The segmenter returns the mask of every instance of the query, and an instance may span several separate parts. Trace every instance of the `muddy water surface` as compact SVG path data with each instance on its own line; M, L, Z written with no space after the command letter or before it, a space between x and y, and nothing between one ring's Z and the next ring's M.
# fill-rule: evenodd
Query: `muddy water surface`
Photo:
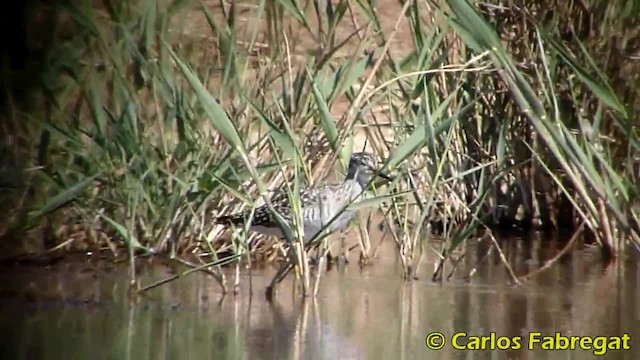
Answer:
M496 257L482 263L470 282L455 278L443 284L430 282L434 256L428 255L416 281L402 282L391 241L386 240L375 263L361 270L355 263L334 268L325 276L317 299L304 301L293 292L293 279L286 279L272 305L264 300L263 291L274 271L270 269L254 270L250 280L248 271L242 274L240 296L221 298L221 289L204 274L193 274L151 291L143 297L131 299L127 296L128 268L103 261L65 261L44 268L20 265L3 266L0 276L0 352L5 359L422 359L591 358L592 351L529 351L521 350L461 351L451 347L451 338L457 331L473 335L520 336L525 349L529 333L593 336L620 336L627 332L632 340L630 351L609 351L605 358L640 359L640 290L639 271L635 261L626 261L605 271L590 251L579 251L521 287L510 286L507 273ZM519 273L533 269L555 252L556 244L539 244L533 250L516 239L507 250L509 258L520 259L514 270ZM144 284L169 276L170 271L165 265L141 265ZM426 349L425 336L434 331L443 332L447 342L441 351ZM470 271L477 263L477 256L468 255L458 269L461 274Z

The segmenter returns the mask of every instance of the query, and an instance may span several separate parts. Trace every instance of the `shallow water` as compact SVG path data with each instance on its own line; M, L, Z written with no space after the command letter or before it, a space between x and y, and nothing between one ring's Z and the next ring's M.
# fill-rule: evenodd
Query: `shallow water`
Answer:
M212 279L202 274L193 274L148 292L143 298L127 297L127 268L102 261L68 261L47 267L3 266L0 275L0 353L7 359L398 359L591 358L593 351L544 350L523 350L463 351L451 347L451 335L462 331L470 335L521 336L524 349L530 332L540 332L544 335L617 336L629 334L631 349L626 351L608 351L606 358L637 359L640 355L640 284L636 260L629 260L605 270L592 251L579 251L527 283L517 287L509 286L507 273L495 255L483 263L470 281L455 279L441 285L432 283L429 276L433 270L433 255L428 255L416 281L402 282L391 241L386 241L378 259L362 270L354 263L332 269L323 278L318 297L305 301L293 292L293 281L290 277L284 282L273 305L264 300L264 289L274 271L270 269L254 270L251 279L254 295L250 296L249 273L242 273L240 295L221 298L221 290ZM538 242L533 249L514 239L505 251L510 258L519 259L514 270L519 273L534 269L537 263L554 255L557 246L552 242ZM144 285L171 274L166 266L147 265L144 259L140 263ZM427 350L424 338L433 331L444 333L447 342L442 350ZM478 256L470 255L461 263L458 273L467 273L476 265Z

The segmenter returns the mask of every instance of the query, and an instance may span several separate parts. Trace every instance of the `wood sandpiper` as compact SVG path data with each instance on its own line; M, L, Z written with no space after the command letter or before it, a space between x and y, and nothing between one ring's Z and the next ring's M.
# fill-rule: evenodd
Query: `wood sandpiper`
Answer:
M366 152L357 152L351 156L346 177L341 184L328 184L315 187L306 186L301 188L299 196L302 219L303 238L306 243L313 239L319 232L326 228L329 232L341 231L345 229L356 214L356 210L345 208L360 197L374 175L390 180L392 179L383 173L378 171L372 155ZM288 238L282 233L281 228L266 204L255 209L250 227L250 231L282 238ZM275 192L271 199L271 204L291 229L293 228L293 215L288 196L285 190ZM249 219L251 210L215 218L215 223L227 225L242 225Z

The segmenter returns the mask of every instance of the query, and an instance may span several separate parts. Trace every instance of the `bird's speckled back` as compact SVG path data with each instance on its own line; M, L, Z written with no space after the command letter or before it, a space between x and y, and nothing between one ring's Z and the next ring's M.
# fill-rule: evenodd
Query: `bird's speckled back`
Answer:
M304 237L306 241L310 240L326 227L331 232L344 230L357 211L345 209L348 205L359 199L356 198L362 194L363 188L369 181L373 173L373 155L366 153L354 153L351 158L347 174L343 183L339 184L323 185L316 187L303 186L300 190L300 202ZM256 231L272 235L281 236L277 222L265 204L255 210L251 227ZM294 226L293 215L287 191L279 191L270 199L274 208L289 225ZM218 222L225 223L242 224L249 217L249 211L238 214L216 218Z

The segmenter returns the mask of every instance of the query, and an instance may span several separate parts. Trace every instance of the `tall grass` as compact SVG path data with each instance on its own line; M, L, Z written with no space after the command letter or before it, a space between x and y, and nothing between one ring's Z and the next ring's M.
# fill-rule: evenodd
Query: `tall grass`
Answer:
M621 57L639 46L631 36L618 35L622 26L640 32L633 6L611 1L603 12L595 8L575 10L576 4L547 9L544 2L530 2L520 7L470 3L465 0L404 2L391 16L379 5L345 0L307 3L294 1L218 2L150 1L106 2L99 8L82 1L53 6L57 28L74 35L53 38L36 106L2 114L13 128L28 120L26 139L40 137L39 146L25 145L13 150L14 158L36 158L16 171L25 179L5 193L17 210L9 214L5 238L47 225L52 230L39 249L50 252L65 248L102 247L133 262L136 255L167 256L194 269L208 271L225 289L227 283L221 265L236 262L236 287L239 280L239 257L251 261L276 258L288 252L285 275L293 264L302 269L304 292L311 292L307 256L298 221L285 244L249 233L246 227L223 237L224 229L211 223L210 217L267 201L270 190L287 188L293 203L298 205L297 190L304 183L314 184L338 176L362 138L398 177L378 191L375 198L357 206L378 207L395 243L405 279L415 277L425 251L434 250L442 255L434 277L440 279L444 265L473 235L499 227L577 231L584 226L610 258L623 253L625 243L640 245L638 190L638 86L620 83L626 74L636 74L640 63ZM370 259L367 232L359 242L365 258ZM430 241L438 233L444 241ZM325 240L318 253L328 250Z

